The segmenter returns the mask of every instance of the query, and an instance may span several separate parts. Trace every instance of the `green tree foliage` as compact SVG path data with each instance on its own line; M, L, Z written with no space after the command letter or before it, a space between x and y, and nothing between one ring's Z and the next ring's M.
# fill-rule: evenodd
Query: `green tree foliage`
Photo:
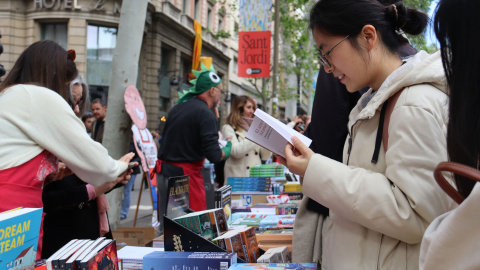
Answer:
M437 50L436 46L431 44L427 44L426 39L426 32L425 32L421 35L415 36L407 35L409 38L411 42L414 47L420 50L424 50L428 52L432 52ZM416 9L424 12L428 14L430 7L430 6L433 1L434 0L404 0L405 5L410 8Z
M280 69L285 75L285 79L280 83L279 100L285 100L293 98L298 100L303 90L312 91L312 73L318 69L318 64L315 58L315 50L311 36L311 32L308 28L308 15L313 3L308 0L282 0L280 7L280 19L281 37L282 43L280 47L282 51L282 56L280 62ZM287 75L294 75L296 82L296 87L288 87Z

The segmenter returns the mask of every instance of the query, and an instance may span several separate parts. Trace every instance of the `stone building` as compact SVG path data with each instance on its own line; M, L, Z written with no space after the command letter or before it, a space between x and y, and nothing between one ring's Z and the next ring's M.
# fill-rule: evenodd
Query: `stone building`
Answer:
M191 71L194 36L193 19L198 20L202 25L202 56L212 57L215 68L224 82L224 87L228 92L229 66L232 58L230 49L222 38L216 38L213 33L229 27L229 19L217 1L207 0L151 0L149 2L143 37L137 85L145 104L148 115L148 128L155 129L162 125L160 118L165 116L178 98L178 90L189 88L188 75ZM85 76L89 85L92 98L101 97L107 99L111 73L111 63L115 46L122 1L118 0L1 0L0 5L0 29L4 51L0 60L8 72L22 51L29 45L39 40L48 39L54 40L66 49L74 49L77 55L76 61L80 74ZM224 120L228 111L229 102L222 102L221 112Z
M143 99L148 115L148 128L152 130L158 128L162 129L164 122L159 120L166 115L178 99L178 90L189 89L188 76L191 70L194 38L193 21L198 20L202 26L202 56L212 57L215 68L222 78L227 95L222 100L220 108L220 121L222 125L229 112L232 99L239 95L250 95L261 105L262 101L257 97L253 86L243 78L237 76L237 68L238 34L234 31L236 23L228 4L213 0L150 0L145 23L139 67L137 86ZM90 87L91 97L107 99L111 76L111 66L120 16L122 0L0 0L0 32L3 36L1 40L4 46L4 52L0 57L0 61L8 72L21 52L29 45L39 40L48 39L54 40L66 49L75 49L77 56L76 61L80 74L85 76ZM279 102L280 116L285 114L285 102ZM227 0L228 3L235 0Z

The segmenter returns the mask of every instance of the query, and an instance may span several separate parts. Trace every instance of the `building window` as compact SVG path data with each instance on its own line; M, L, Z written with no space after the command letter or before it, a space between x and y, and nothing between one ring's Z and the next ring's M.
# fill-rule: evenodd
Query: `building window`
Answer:
M87 50L87 59L93 59L100 60L111 61L113 57L113 52L115 48L116 44L117 32L117 28L109 27L105 27L92 25L88 25Z
M116 44L118 30L114 27L108 27L93 25L88 25L87 40L87 81L90 86L90 93L91 97L99 97L106 98L108 93L108 87L110 84L113 54Z
M224 16L220 16L218 23L218 26L217 31L224 30Z
M190 8L189 6L190 0L183 0L183 9L182 11L185 15L186 14L190 16Z
M41 40L51 40L57 42L59 45L65 49L68 49L68 43L67 32L68 32L67 28L67 23L42 23L41 26Z
M194 19L200 22L201 22L201 15L200 4L200 0L195 0L194 5Z
M238 59L236 58L234 58L233 69L234 74L238 74Z
M213 22L213 17L212 10L213 8L211 4L210 3L208 7L207 18L207 28L210 28L208 29L213 30L212 27L213 27L212 20Z

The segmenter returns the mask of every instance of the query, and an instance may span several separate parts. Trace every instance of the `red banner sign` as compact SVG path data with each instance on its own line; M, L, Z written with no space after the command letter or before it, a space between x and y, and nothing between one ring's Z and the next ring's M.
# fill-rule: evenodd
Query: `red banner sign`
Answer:
M271 31L254 31L252 32L239 32L238 66L238 77L270 77L270 63L271 41Z

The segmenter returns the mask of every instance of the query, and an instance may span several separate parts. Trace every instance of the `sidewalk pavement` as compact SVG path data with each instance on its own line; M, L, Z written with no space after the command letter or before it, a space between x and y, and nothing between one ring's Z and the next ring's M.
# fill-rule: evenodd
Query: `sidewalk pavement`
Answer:
M133 227L135 217L135 213L137 208L138 198L140 194L140 187L143 186L142 194L141 194L136 223L136 227L152 227L152 222L153 208L151 196L151 188L145 189L143 181L142 174L140 174L136 177L134 185L134 189L131 193L131 205L126 219L120 220L119 227Z

